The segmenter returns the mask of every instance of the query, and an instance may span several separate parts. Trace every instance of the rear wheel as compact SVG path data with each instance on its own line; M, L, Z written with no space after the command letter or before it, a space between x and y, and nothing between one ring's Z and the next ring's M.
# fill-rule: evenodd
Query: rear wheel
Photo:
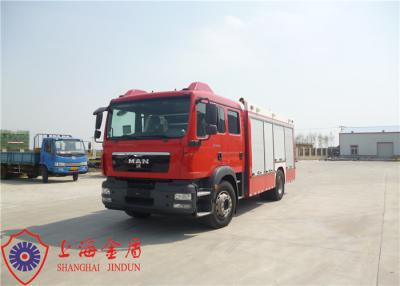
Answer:
M7 167L5 166L1 166L1 179L3 180L8 179L8 174Z
M36 169L34 167L34 169L29 171L27 174L28 178L33 179L38 177L38 173Z
M276 174L275 187L274 189L270 190L260 194L260 196L262 199L269 200L278 201L282 199L284 193L285 187L285 181L283 172L280 170L278 170Z
M72 175L73 179L73 181L77 181L79 176L79 175L80 174L76 173Z
M205 218L207 224L211 227L216 229L221 228L228 225L232 219L234 211L236 207L236 199L235 192L233 187L230 183L226 181L222 181L218 186L218 190L212 203L212 213Z
M46 167L47 166L42 166L41 170L42 182L44 183L48 183L48 171Z
M132 217L142 219L147 218L151 216L151 213L142 212L130 211L129 210L125 211L126 214Z

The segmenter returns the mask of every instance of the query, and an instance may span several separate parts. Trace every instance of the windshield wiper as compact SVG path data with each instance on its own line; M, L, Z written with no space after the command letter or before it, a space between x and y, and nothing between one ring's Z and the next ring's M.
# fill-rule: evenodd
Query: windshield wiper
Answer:
M139 138L147 138L145 139L152 138L175 138L170 136L169 136L165 134L155 134L153 135L141 135L136 137Z
M112 138L117 140L128 139L156 139L163 138L163 139L178 138L174 136L169 136L165 134L157 134L149 135L151 134L145 135L135 135L131 134L133 135L125 135L117 137Z

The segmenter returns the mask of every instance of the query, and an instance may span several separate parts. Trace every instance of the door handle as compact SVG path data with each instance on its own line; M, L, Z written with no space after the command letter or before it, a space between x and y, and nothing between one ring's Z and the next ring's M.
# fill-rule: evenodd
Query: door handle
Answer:
M219 158L217 159L221 161L222 159L222 152L218 152L217 158Z
M239 159L242 160L243 158L243 152L239 152Z

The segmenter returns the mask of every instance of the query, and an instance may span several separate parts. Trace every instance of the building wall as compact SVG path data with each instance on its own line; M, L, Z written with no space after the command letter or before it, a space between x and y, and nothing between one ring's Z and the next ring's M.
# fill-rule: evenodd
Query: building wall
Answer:
M351 156L351 145L358 145L358 155L363 156L377 156L377 142L393 142L393 148L394 156L400 156L400 132L386 133L380 132L382 133L339 133L340 155L343 156Z

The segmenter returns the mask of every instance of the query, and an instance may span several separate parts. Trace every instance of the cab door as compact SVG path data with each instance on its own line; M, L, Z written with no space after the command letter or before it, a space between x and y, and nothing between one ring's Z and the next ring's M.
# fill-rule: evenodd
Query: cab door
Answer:
M48 170L52 169L54 165L55 149L53 140L47 140L43 141L40 157L40 163L46 166Z
M228 166L229 164L229 149L228 151L229 138L227 137L226 114L226 108L222 106L217 104L217 114L218 118L217 123L217 134L213 135L217 138L216 142L218 150L217 155L217 165L222 166Z
M228 107L227 110L227 140L228 164L236 173L240 173L244 172L245 161L244 156L244 136L243 115L241 111L233 108Z
M197 158L194 162L201 162L200 166L204 168L201 170L209 176L213 172L214 168L222 164L222 160L223 156L221 155L222 143L222 136L218 133L214 135L208 135L206 131L207 126L206 117L206 103L202 102L198 102L196 106L196 135L199 140L201 140L201 144L199 150L195 155Z
M198 102L195 106L195 116L194 124L195 128L194 133L198 145L195 147L190 147L186 155L190 155L191 159L187 170L198 177L206 177L210 176L217 166L229 165L229 156L227 146L227 138L226 113L225 108L217 104L217 112L218 116L217 127L217 133L213 135L208 135L206 131L207 126L206 119L206 103L202 102Z

